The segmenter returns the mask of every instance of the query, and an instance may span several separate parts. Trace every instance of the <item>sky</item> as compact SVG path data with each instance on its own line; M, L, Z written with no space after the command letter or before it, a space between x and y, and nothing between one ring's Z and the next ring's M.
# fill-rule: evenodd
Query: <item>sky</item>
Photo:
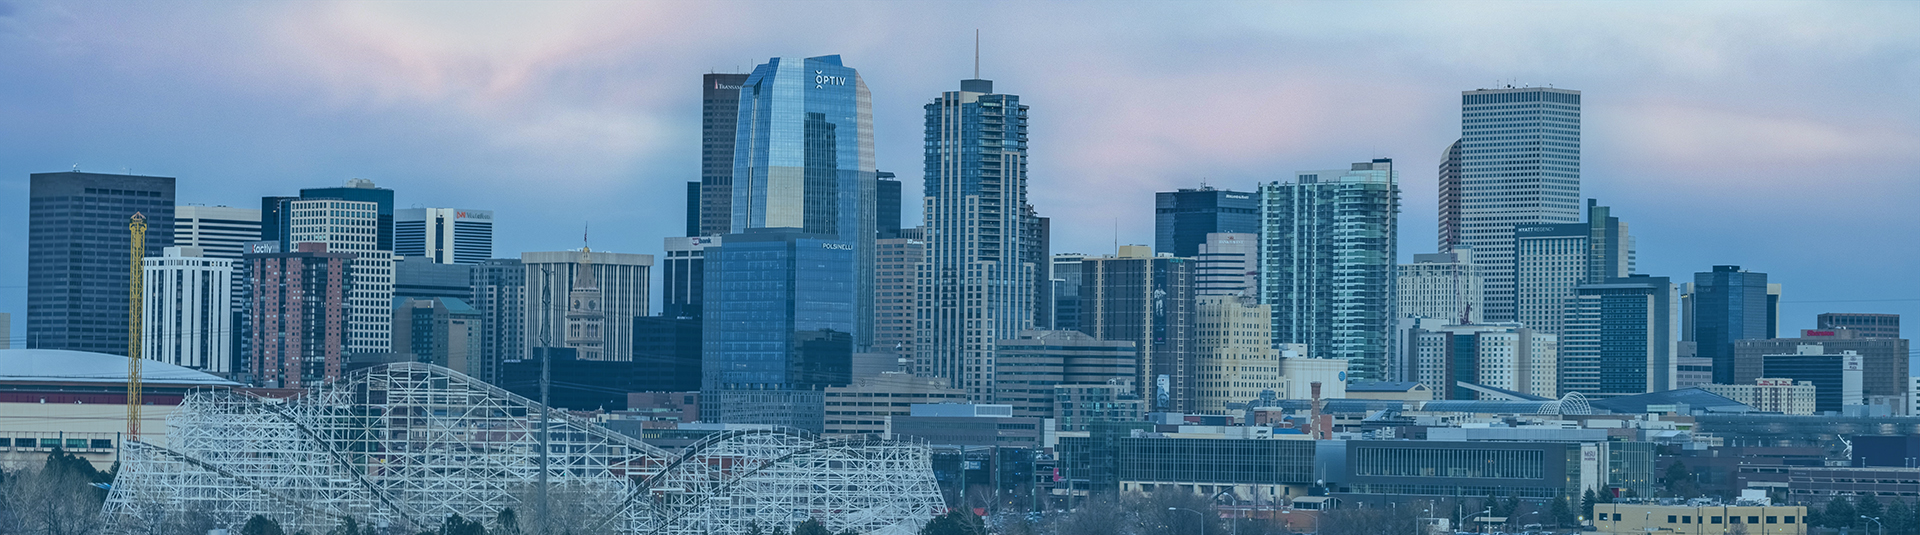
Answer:
M1737 264L1785 285L1782 332L1811 327L1820 312L1920 313L1920 214L1920 2L784 2L31 2L0 0L0 229L0 283L0 312L13 312L13 339L24 336L28 174L72 170L176 176L179 203L257 207L259 198L365 178L396 191L397 206L494 209L497 256L578 248L582 226L591 225L595 250L659 254L664 238L684 231L684 182L698 180L700 74L747 71L770 58L839 54L872 88L878 166L904 178L908 225L918 220L922 105L974 74L975 31L980 32L979 74L1030 105L1030 201L1053 222L1054 252L1109 253L1115 243L1151 244L1153 192L1204 184L1245 191L1303 170L1338 169L1374 158L1394 158L1402 189L1401 258L1435 249L1436 171L1443 149L1459 135L1459 91L1507 85L1547 85L1583 91L1583 194L1613 208L1637 239L1639 272L1685 280L1716 265Z

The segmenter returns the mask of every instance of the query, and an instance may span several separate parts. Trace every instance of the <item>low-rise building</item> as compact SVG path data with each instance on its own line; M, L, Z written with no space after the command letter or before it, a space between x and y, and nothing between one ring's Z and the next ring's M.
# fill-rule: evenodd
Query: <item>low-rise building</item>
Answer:
M118 458L118 449L126 431L128 358L122 356L88 352L42 349L0 349L0 466L39 465L56 446L90 461L96 469L107 470ZM164 447L168 445L166 420L192 389L242 387L237 383L203 372L164 362L149 360L141 364L143 403L141 415L142 441Z
M1751 385L1727 385L1709 384L1699 385L1699 388L1751 407L1756 411L1796 415L1812 415L1816 407L1816 386L1811 382L1803 381L1798 383L1788 378L1759 378Z
M918 404L964 403L967 397L964 390L949 387L946 380L921 377L899 372L888 372L880 374L856 377L852 383L843 387L827 387L825 393L825 435L838 436L887 433L888 418L911 415L911 406Z
M1833 497L1870 495L1882 497L1900 497L1904 499L1920 496L1920 468L1884 467L1861 468L1812 466L1798 466L1790 468L1788 475L1788 503L1807 504L1827 504Z
M1607 503L1594 505L1594 526L1599 532L1622 535L1670 534L1707 535L1805 535L1808 529L1806 506L1720 505L1667 505L1624 503Z
M1146 412L1145 402L1136 395L1131 378L1124 380L1116 380L1108 384L1063 384L1054 386L1054 415L1057 431L1088 431L1092 422L1112 421L1131 422L1140 420Z
M1346 388L1346 399L1353 399L1394 400L1403 401L1429 401L1434 399L1433 390L1426 385L1416 381L1397 381L1383 382L1364 382L1348 384Z

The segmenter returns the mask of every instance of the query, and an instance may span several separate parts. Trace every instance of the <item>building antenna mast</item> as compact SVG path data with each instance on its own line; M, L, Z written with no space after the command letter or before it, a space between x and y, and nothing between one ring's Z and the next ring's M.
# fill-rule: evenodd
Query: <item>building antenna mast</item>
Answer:
M976 28L976 41L975 60L974 79L980 79L980 30Z

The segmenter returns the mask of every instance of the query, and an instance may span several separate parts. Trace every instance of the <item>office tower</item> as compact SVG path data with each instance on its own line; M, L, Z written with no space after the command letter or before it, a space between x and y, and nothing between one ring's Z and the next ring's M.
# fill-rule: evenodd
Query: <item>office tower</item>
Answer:
M1911 357L1908 340L1895 338L1869 338L1856 331L1842 329L1838 330L1802 330L1797 338L1755 339L1738 340L1734 344L1733 384L1750 384L1756 379L1763 377L1764 356L1769 355L1798 353L1801 346L1820 346L1825 354L1856 353L1862 357L1864 369L1864 395L1871 399L1900 399L1908 393L1909 362ZM1716 374L1720 367L1716 364Z
M927 263L922 270L918 300L920 323L916 345L915 374L945 378L952 387L965 389L975 403L986 403L993 395L995 341L1013 338L1033 325L1036 265L1033 219L1027 201L1027 109L1016 95L994 93L991 80L963 79L960 91L948 91L925 106L925 211Z
M1355 380L1381 380L1390 345L1395 296L1396 239L1399 190L1390 158L1353 164L1349 170L1307 171L1296 173L1296 182L1272 182L1261 186L1261 301L1273 307L1273 340L1277 343L1305 343L1316 356L1352 360Z
M1561 339L1561 393L1578 392L1589 397L1616 396L1673 390L1678 379L1678 342L1674 327L1677 322L1677 289L1668 278L1635 275L1579 285L1565 308Z
M706 278L708 286L703 324L702 415L714 422L782 425L821 433L824 428L824 388L850 383L856 296L844 289L855 285L853 265L858 256L853 243L832 236L777 229L753 229L748 232L728 235L721 246L709 252Z
M473 266L467 265L438 263L425 256L409 256L397 260L394 264L394 286L393 295L396 305L406 298L428 299L437 298L447 298L468 301L473 300Z
M262 213L257 209L220 206L176 205L174 241L176 246L200 247L206 257L232 261L231 296L229 308L231 315L227 322L229 353L236 357L246 354L247 328L250 317L246 314L248 298L245 283L245 264L242 260L245 244L265 239L262 234Z
M1198 247L1196 274L1196 295L1220 295L1258 297L1258 235L1250 233L1209 233Z
M1117 383L1131 385L1137 374L1135 365L1137 354L1134 342L1098 340L1078 331L1031 330L1021 333L1018 337L996 341L996 388L992 403L1012 406L1014 417L1054 418L1057 385L1100 385Z
M1198 256L1200 244L1205 243L1209 234L1218 233L1255 234L1260 233L1259 201L1250 193L1216 189L1209 186L1198 188L1156 193L1156 233L1154 247L1156 251L1191 258Z
M1259 304L1250 296L1206 295L1196 297L1194 328L1196 373L1195 411L1207 414L1228 414L1230 403L1245 403L1258 398L1262 391L1280 389L1280 352L1271 343L1270 305Z
M535 355L535 348L585 348L594 352L593 358L584 350L575 354L579 360L630 360L632 353L632 318L649 315L649 279L653 255L585 251L523 252L520 260L525 269L525 355ZM577 306L572 303L576 294L583 298L597 293L598 307L584 300ZM584 330L598 319L599 337L587 335ZM577 335L570 331L576 324L583 331Z
M828 235L854 248L850 291L854 302L853 346L863 351L872 345L875 215L877 172L874 161L871 96L856 70L842 65L839 55L799 59L775 58L756 68L741 86L736 144L730 231L736 233L765 228L795 229L805 233Z
M735 170L735 147L740 108L741 90L749 75L712 73L703 75L702 138L701 148L702 156L700 202L698 210L699 231L687 234L691 236L716 236L730 233L732 224L733 174Z
M894 173L881 171L877 173L879 179L876 183L876 225L877 239L888 239L900 237L902 226L902 213L903 201L901 188L902 183L896 179Z
M1899 314L1847 313L1822 313L1817 316L1817 329L1822 330L1846 329L1855 331L1860 338L1900 338Z
M688 236L699 236L701 228L700 223L700 208L702 196L702 184L697 181L688 181L686 185L685 228L684 232Z
M1690 315L1691 340L1697 343L1696 356L1713 359L1716 384L1743 384L1752 380L1740 380L1735 371L1734 344L1738 340L1770 338L1766 331L1771 313L1766 274L1741 270L1739 266L1714 266L1712 272L1695 273L1689 309Z
M1767 324L1765 328L1766 338L1778 338L1778 330L1780 315L1779 305L1783 290L1782 285L1778 283L1768 283L1767 288Z
M1541 332L1559 335L1565 304L1571 298L1577 285L1631 275L1632 247L1626 224L1611 216L1609 209L1590 199L1587 204L1588 222L1572 224L1540 224L1517 227L1514 232L1515 275L1513 280L1517 321Z
M1418 325L1408 336L1414 340L1412 351L1416 380L1441 394L1444 399L1479 399L1480 394L1473 389L1458 385L1463 382L1547 398L1559 398L1558 369L1565 347L1557 337L1537 332L1515 323L1469 325Z
M528 276L526 269L519 259L491 259L472 267L472 306L481 314L479 358L483 373L476 376L487 382L499 384L502 361L524 359Z
M128 354L131 217L137 213L144 216L147 227L143 257L157 255L174 244L174 178L75 172L31 174L28 204L28 229L27 326L25 348L60 349L124 355Z
M352 280L350 272L354 254L329 252L326 242L300 242L290 252L273 241L251 242L244 257L248 265L248 287L255 289L250 295L250 314L255 320L250 333L249 373L253 384L267 387L302 388L339 377L348 340L351 309L349 297Z
M298 200L336 200L373 203L375 207L374 240L367 249L392 252L394 248L394 190L377 187L372 180L357 179L348 179L343 187L302 189ZM291 238L295 224L283 218L280 223L287 228ZM287 213L283 217L292 218L293 214Z
M872 351L878 353L886 353L910 359L916 355L916 333L918 326L918 306L919 272L926 259L926 241L913 238L886 238L877 240L875 295L875 341Z
M488 372L480 357L483 315L460 298L401 298L396 308L393 331L395 352L411 356L414 362L430 363L451 369L476 378Z
M1439 169L1439 250L1447 253L1461 246L1474 247L1476 260L1485 267L1488 321L1515 321L1515 284L1514 229L1530 225L1579 222L1581 92L1554 88L1508 87L1462 92L1462 137L1448 148Z
M1788 379L1798 383L1812 383L1815 387L1815 412L1841 412L1846 405L1864 405L1863 384L1863 357L1854 351L1827 353L1821 345L1801 345L1792 353L1762 355L1762 377Z
M382 219L392 217L381 213L380 202L344 200L328 196L309 198L304 197L285 202L287 241L280 250L299 250L290 246L305 243L325 243L327 252L353 255L349 272L352 279L347 300L349 313L346 349L347 353L381 353L390 351L395 273L391 249L380 248ZM391 190L373 189L370 181L352 181L355 185L343 190L354 190L352 197L391 197Z
M664 245L666 256L663 263L663 279L662 316L669 317L701 318L704 299L704 256L706 251L720 244L722 237L716 236L696 237L667 237Z
M404 257L426 257L437 263L448 264L478 264L492 257L494 215L492 211L454 208L414 208L397 210L394 216L394 255Z
M1117 256L1083 258L1080 267L1079 330L1097 339L1113 341L1132 341L1139 350L1137 381L1150 410L1189 411L1193 403L1194 301L1192 292L1194 262L1189 258L1155 257L1149 247L1137 245L1120 246Z
M694 392L701 388L702 319L692 317L643 316L633 318L634 340L633 366L635 371L633 390L640 392Z
M1087 256L1083 254L1070 253L1051 256L1049 270L1052 277L1050 283L1053 300L1053 330L1080 330L1080 292L1082 280L1081 275L1082 262Z
M1041 330L1049 330L1054 329L1055 306L1055 286L1053 279L1051 255L1051 218L1036 216L1030 205L1025 211L1030 215L1027 219L1031 224L1031 231L1024 233L1028 238L1028 251L1022 257L1030 259L1036 270L1032 279L1034 293L1032 310L1033 316L1033 328Z
M201 247L167 247L161 256L143 258L143 298L142 357L212 373L225 375L232 372L232 304L234 260L209 257Z
M1414 264L1399 264L1396 276L1397 315L1403 318L1423 318L1434 319L1453 324L1472 324L1483 323L1485 310L1482 272L1479 265L1475 263L1471 247L1460 247L1450 253L1414 254Z
M1439 332L1443 327L1456 323L1445 319L1403 315L1395 320L1395 353L1384 368L1387 381L1409 381L1424 384L1436 397L1445 398L1450 387L1445 376L1444 337L1431 334Z

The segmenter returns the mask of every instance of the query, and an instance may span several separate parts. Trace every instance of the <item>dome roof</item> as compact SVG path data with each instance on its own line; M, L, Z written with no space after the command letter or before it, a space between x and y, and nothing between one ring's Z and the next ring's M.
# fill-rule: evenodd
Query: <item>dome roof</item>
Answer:
M90 352L44 349L0 349L0 383L125 383L127 379L128 357ZM147 359L142 365L142 381L144 385L187 386L243 386L237 383L203 372L180 366Z

